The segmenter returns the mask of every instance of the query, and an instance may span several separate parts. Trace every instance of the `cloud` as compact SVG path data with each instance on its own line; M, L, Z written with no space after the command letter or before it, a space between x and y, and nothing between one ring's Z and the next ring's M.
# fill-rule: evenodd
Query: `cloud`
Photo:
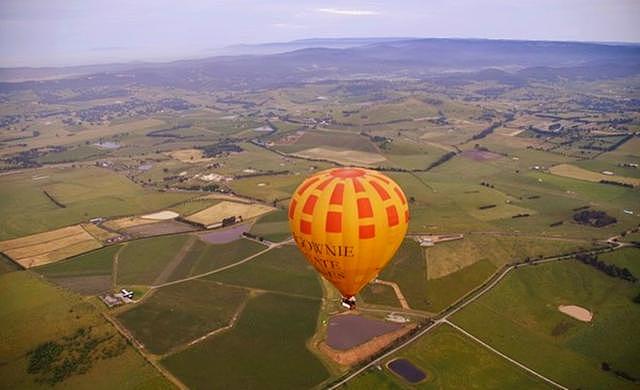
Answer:
M277 28L286 29L298 29L305 28L305 26L296 24L282 23L274 23L270 25Z
M379 12L370 10L354 9L347 9L325 8L319 8L314 11L318 12L331 14L335 15L350 16L370 16L379 15Z

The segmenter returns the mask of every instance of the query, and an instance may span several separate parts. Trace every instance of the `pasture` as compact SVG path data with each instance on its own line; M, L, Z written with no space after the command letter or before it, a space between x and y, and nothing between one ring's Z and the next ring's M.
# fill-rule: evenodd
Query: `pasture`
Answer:
M408 347L396 353L393 358L387 359L386 362L396 358L405 358L425 372L428 377L416 387L427 389L448 389L481 388L502 389L511 388L544 389L549 388L546 384L468 338L444 323ZM343 387L346 389L377 389L414 388L405 381L393 373L386 367L380 370L373 368L366 371Z
M84 300L76 295L51 285L29 272L14 272L9 274L0 275L0 322L3 328L3 341L0 345L0 354L3 362L0 366L0 388L51 388L50 384L35 381L39 378L50 378L50 372L45 371L38 374L30 374L26 371L29 364L29 352L45 342L65 343L65 337L70 338L80 330L90 328L91 342L88 346L89 358L81 361L88 369L82 374L75 372L58 383L59 387L76 388L86 386L89 382L93 388L172 388L171 384L167 381L148 363L118 334L114 328L101 317L93 302ZM71 365L77 357L69 356Z
M141 188L124 177L108 170L94 167L67 167L20 171L14 174L0 176L0 215L4 216L0 222L0 239L4 240L49 230L82 222L94 217L106 217L150 212L193 198L195 194L183 193L157 192ZM59 204L54 203L51 198L55 199Z
M200 224L204 226L208 226L222 222L223 219L232 216L239 217L243 220L254 218L273 210L271 207L256 203L249 204L226 201L222 201L222 202L195 213L186 217L188 221Z
M640 308L631 300L637 293L637 287L628 282L608 276L594 268L573 260L564 261L517 269L506 277L498 286L453 316L453 322L498 350L558 382L571 388L633 388L632 383L600 368L604 361L615 370L620 370L635 378L640 377L640 369L636 359L640 341L634 337L636 330L635 325L640 319ZM564 315L557 308L561 305L577 305L594 312L592 323L584 323Z
M80 225L77 225L24 237L0 242L0 251L11 258L25 268L29 268L54 262L86 252L95 249L99 248L103 245L98 241Z
M265 249L265 246L249 240L242 239L223 244L209 244L202 240L195 241L185 254L181 262L178 264L167 280L175 280L203 273L234 263Z
M325 147L316 147L312 148L306 149L291 154L294 156L299 156L305 158L312 159L333 161L342 165L351 166L368 166L377 165L386 160L385 157L377 153L368 152L353 150L343 150L335 148Z
M300 295L317 298L322 297L322 292L316 271L307 262L297 248L290 245L275 248L259 256L244 264L206 277L206 278L227 284L278 292Z
M229 325L233 316L248 296L248 292L242 289L220 285L214 282L198 279L158 289L148 298L125 311L118 314L117 318L144 346L150 352L158 355L166 353L172 349L190 342L212 331Z
M138 240L127 243L124 249L120 252L117 270L117 285L150 285L155 283L158 278L163 272L176 258L181 250L185 245L190 237L187 235L178 235L174 236L164 236Z
M250 299L234 327L222 333L213 336L185 350L164 358L161 362L168 370L188 386L195 388L205 388L214 383L221 388L258 388L263 389L308 388L314 387L327 378L329 374L324 366L308 348L306 344L315 332L320 301L302 298L265 293Z
M122 247L121 245L115 245L106 247L62 261L41 266L33 269L33 271L39 273L52 282L77 293L91 295L101 293L112 289L112 281L113 261L116 254Z

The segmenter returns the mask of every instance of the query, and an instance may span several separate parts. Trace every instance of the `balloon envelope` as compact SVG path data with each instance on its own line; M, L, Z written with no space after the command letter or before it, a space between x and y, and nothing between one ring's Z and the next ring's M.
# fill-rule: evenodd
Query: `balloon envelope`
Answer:
M310 264L339 290L346 299L357 294L362 287L372 280L389 261L398 249L406 233L409 219L409 212L406 197L401 189L393 180L378 172L360 168L338 168L322 171L308 178L296 189L291 200L288 213L290 228L296 243Z

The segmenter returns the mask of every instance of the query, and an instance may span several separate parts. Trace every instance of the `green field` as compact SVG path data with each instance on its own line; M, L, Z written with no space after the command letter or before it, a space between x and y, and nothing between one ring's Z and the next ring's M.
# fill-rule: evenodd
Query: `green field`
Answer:
M79 168L54 168L24 171L15 174L0 176L0 213L3 217L0 223L0 240L9 239L73 224L99 216L103 217L134 214L157 210L193 197L195 194L183 193L156 192L141 188L124 177L108 170L91 167ZM43 192L44 190L65 207L63 208L53 203Z
M118 315L118 320L127 327L146 349L155 354L163 354L173 348L196 339L214 330L228 325L235 312L248 295L246 290L219 285L210 281L198 279L162 288L155 291L141 303Z
M448 325L441 325L430 333L396 354L385 362L398 358L405 358L425 372L428 377L418 385L410 385L403 379L397 376L384 366L381 370L373 367L342 387L348 389L385 389L408 388L441 389L540 389L549 388L546 384L466 337Z
M273 249L253 259L249 262L225 271L207 276L210 279L228 284L300 295L311 297L322 297L322 292L316 271L310 266L296 247L289 245Z
M248 303L236 325L230 330L212 337L188 349L170 356L162 360L162 364L188 386L195 388L209 388L213 383L220 388L258 388L262 389L311 388L327 378L328 374L327 370L308 349L305 344L315 332L317 316L321 301L266 293L251 299Z
M369 283L360 291L359 296L365 303L369 303L394 307L400 307L400 303L397 298L395 292L391 286L379 284Z
M636 331L635 325L640 319L640 306L631 300L637 293L637 287L628 282L608 276L594 268L572 260L530 267L520 268L510 274L496 287L453 317L455 323L495 348L546 376L570 388L616 388L633 387L631 383L601 369L601 363L606 362L615 370L621 370L636 378L640 377L640 366L637 361L637 352L640 348L640 340L635 337ZM592 323L580 322L558 311L557 306L575 304L586 308L595 314Z
M623 248L623 249L612 252L602 254L598 256L598 259L606 263L615 265L621 268L627 268L636 278L640 279L640 248Z
M91 295L98 294L110 290L112 287L113 262L115 254L121 249L122 245L116 245L103 248L59 262L49 264L32 269L36 272L44 276L51 281L70 290L80 294Z
M154 283L156 279L178 254L189 238L189 235L179 235L175 236L164 236L153 238L137 240L127 243L125 247L120 254L117 269L117 283L120 285L149 285Z
M203 273L234 263L265 249L265 246L250 240L243 239L239 239L229 243L223 244L209 244L201 240L197 240L191 247L182 261L175 269L167 280L175 280Z
M84 373L77 371L58 382L58 387L67 388L99 388L144 389L173 388L170 384L127 343L100 315L95 305L102 305L96 301L86 301L75 295L53 286L27 271L0 275L0 323L2 323L2 343L0 343L0 388L52 388L48 384L55 372L53 367L61 367L62 360L53 361L51 368L30 374L26 371L30 360L30 352L43 343L54 342L64 346L68 339L85 342L85 352L89 354L87 359L69 356L69 364L79 363L88 370ZM67 346L60 356L64 357L69 351L77 350L78 346ZM80 329L88 330L84 337L74 337Z
M286 211L282 210L277 210L262 217L252 226L251 233L258 236L263 237L267 240L274 242L282 241L291 235Z

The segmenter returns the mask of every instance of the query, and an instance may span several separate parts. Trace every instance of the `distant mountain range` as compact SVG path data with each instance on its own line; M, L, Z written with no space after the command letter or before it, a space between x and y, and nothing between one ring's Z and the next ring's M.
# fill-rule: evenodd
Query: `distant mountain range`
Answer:
M621 77L640 74L640 45L534 41L467 39L442 39L351 38L347 39L314 39L272 44L229 47L228 52L242 54L160 63L131 63L52 68L0 68L0 91L27 89L84 87L127 84L158 85L194 89L223 88L265 88L292 83L311 82L329 79L342 79L376 77L387 78L432 78L443 80L478 78L483 79L504 79L517 84L529 79L591 79Z

